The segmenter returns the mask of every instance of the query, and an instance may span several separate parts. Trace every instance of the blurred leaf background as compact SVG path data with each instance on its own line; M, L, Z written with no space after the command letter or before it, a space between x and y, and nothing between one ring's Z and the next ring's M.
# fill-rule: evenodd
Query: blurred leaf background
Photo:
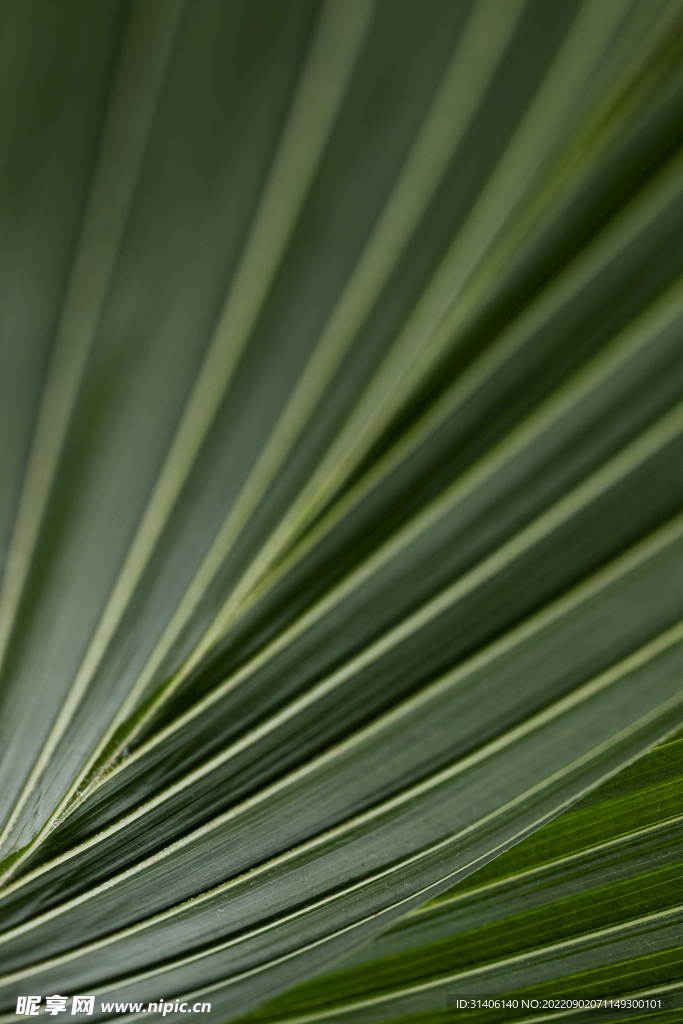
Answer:
M520 1009L465 1019L526 1021L522 997L657 995L668 1001L648 1022L680 1020L683 913L680 882L683 625L683 149L683 2L670 0L0 0L0 1020L14 1020L17 995L95 993L97 1018L116 1016L102 1002L210 1001L213 1021L446 1022L454 996L519 995ZM532 1019L609 1019L569 1010Z

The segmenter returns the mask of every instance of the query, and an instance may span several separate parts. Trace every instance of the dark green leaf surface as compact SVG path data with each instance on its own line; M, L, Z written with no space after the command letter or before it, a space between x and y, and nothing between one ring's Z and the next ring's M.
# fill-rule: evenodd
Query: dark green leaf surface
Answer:
M678 133L683 96L683 4L678 0L258 0L107 0L94 4L0 1L0 552L0 1020L13 1019L18 994L92 991L98 1001L153 1002L200 993L220 1022L243 1014L344 956L360 957L334 998L301 1012L365 1017L381 1021L434 1009L393 992L394 981L441 990L452 944L473 982L518 990L649 956L672 956L680 943L671 842L662 841L678 776L662 770L662 816L597 837L596 803L566 810L601 784L655 762L638 760L683 725L683 154ZM613 821L644 813L645 781L613 801ZM509 866L521 850L552 850L505 889ZM577 850L563 832L585 814L587 842ZM633 915L609 917L632 888Z
M522 1008L522 1000L612 998L646 992L674 996L673 1010L645 1018L677 1020L683 1000L680 972L680 941L683 917L680 901L680 865L683 837L680 796L683 773L683 741L679 738L661 746L548 825L451 890L416 911L339 964L336 973L304 985L246 1019L273 1022L423 1020L427 1023L454 1019L503 1021L574 1019L572 1013L532 1014ZM518 1010L448 1010L454 999L484 997L518 999ZM633 1020L633 1015L610 1014L601 1009L593 1018Z

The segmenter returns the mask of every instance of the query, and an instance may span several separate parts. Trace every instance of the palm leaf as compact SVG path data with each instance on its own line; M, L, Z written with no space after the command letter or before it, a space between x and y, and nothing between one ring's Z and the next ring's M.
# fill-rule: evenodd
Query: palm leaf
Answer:
M543 1010L543 1000L613 1000L627 996L661 1000L665 1009L635 1019L675 1021L681 1013L679 867L683 835L680 804L682 740L678 738L657 748L548 825L452 889L417 910L344 960L333 974L301 986L246 1019L271 1022L424 1020L429 1023L453 1019L455 1003L464 999L464 1006L455 1012L466 1021L587 1020L587 1012ZM634 1014L605 1009L604 1002L594 1019L634 1019ZM500 1009L475 1006L484 992L492 1001L518 1002Z
M683 5L677 0L435 1L293 0L44 4L0 5L0 113L3 325L0 640L1 1011L9 1016L23 991L94 992L101 1005L201 997L225 1021L349 956L377 957L396 934L416 936L417 909L480 870L506 872L504 852L531 834L557 836L547 824L683 725L683 511L683 376L681 372L683 167L677 128L683 94ZM577 897L561 870L556 898L589 899L591 875ZM452 943L463 928L429 903ZM558 936L547 970L560 970Z

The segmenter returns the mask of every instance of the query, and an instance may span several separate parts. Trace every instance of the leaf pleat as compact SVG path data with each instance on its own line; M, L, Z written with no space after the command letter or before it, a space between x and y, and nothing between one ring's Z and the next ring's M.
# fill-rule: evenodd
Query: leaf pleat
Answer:
M7 440L0 455L0 1013L5 1021L23 992L93 992L97 1020L113 1015L102 1003L152 1003L197 997L225 1022L322 973L254 1016L254 1021L445 1021L449 994L604 993L619 974L628 993L675 989L682 909L675 867L681 851L680 740L665 741L683 726L683 159L678 128L683 97L683 4L678 0L407 0L111 1L50 6L0 3L0 218L8 239L0 256L0 425Z
M680 809L681 739L662 745L560 817L454 889L426 905L343 961L335 973L301 987L246 1019L257 1021L307 1022L315 1020L384 1021L422 1019L435 1022L448 1019L457 998L476 1002L460 1011L466 1020L575 1019L570 1011L530 1015L522 999L601 999L643 995L674 997L670 1014L680 1013L679 953L680 919L678 869L682 837ZM476 1000L487 996L517 1000L517 1008L477 1008ZM603 1007L594 1016L628 1021L634 1014L607 1013Z

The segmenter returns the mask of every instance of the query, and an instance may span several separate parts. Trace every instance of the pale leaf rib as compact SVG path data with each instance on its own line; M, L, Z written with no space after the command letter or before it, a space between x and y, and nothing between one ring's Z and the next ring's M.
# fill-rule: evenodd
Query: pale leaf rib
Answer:
M482 483L501 470L511 457L516 456L560 418L656 335L674 323L683 314L683 285L678 283L626 330L617 340L525 420L492 451L366 561L235 673L136 750L124 763L128 763L165 740L246 680L259 668L405 549ZM617 469L602 467L589 480L598 482L594 493L594 483L584 482L572 493L578 496L577 506L573 497L564 498L500 549L508 553L502 558L515 558L525 545L535 543L540 536L552 531L565 515L569 516L631 470L624 468L635 453L634 466L651 455L676 437L682 428L682 405L664 416L661 424L637 438L627 450L630 454L619 455L608 465ZM465 582L459 580L411 618L411 628L403 623L362 653L350 664L360 667L377 657L409 632L413 632L463 594L503 565L497 552L465 576ZM536 536L537 524L546 524ZM562 509L557 520L555 509Z
M577 0L557 11L521 0L480 0L435 14L363 0L304 0L285 50L278 32L251 14L194 18L172 0L182 29L166 38L172 78L147 112L157 161L174 126L168 194L189 199L177 223L166 196L152 216L134 180L88 341L72 366L50 475L4 640L0 581L0 667L20 671L6 698L22 724L4 758L20 768L3 869L0 1002L6 1013L24 987L142 1000L164 993L209 999L220 1021L248 1012L277 1024L344 1018L361 1024L428 1010L449 986L550 984L556 977L616 977L620 961L633 988L653 944L669 981L683 914L672 886L683 821L675 802L683 720L683 609L674 576L683 560L683 515L675 462L683 444L683 391L677 367L683 318L683 277L674 234L683 212L683 154L674 133L683 90L683 0ZM196 239L218 317L179 248L164 266L190 284L189 321L174 336L191 368L165 367L159 291L132 321L148 337L111 386L103 377L121 353L117 318L98 325L118 274L167 234ZM136 429L118 436L137 417L163 431L139 478L112 484L138 454ZM342 957L361 973L325 978L258 1013L257 1006ZM73 434L101 386L109 400L101 434ZM235 73L246 70L248 103L211 94ZM594 792L582 808L494 865L491 861ZM462 960L434 940L465 950L472 926L494 925L494 945L475 937ZM52 494L65 498L66 521L43 533ZM70 556L89 529L93 543L70 580ZM614 920L608 909L633 880L634 903ZM128 7L152 25L159 0L133 0ZM84 475L80 489L58 475L67 455ZM677 740L641 769L634 763L672 734ZM227 249L235 269L225 291L219 265ZM244 151L240 135L254 109L265 113L266 133L252 116ZM213 135L227 111L233 148ZM22 754L34 707L41 732ZM408 100L401 64L415 54ZM146 199L155 186L142 144ZM123 16L97 25L104 34L124 28ZM39 575L47 581L26 624ZM135 376L145 357L151 388ZM425 958L408 965L416 940ZM517 914L520 934L503 934ZM81 144L93 149L89 120Z
M406 920L414 920L446 907L486 894L540 875L549 870L565 865L578 864L592 855L623 847L637 839L669 830L674 825L683 823L683 814L624 834L612 839L586 847L574 853L548 860L531 868L517 872L481 886L467 889L434 903L425 904L406 916Z
M312 516L353 467L357 451L364 450L382 432L420 380L432 369L447 347L437 330L447 313L464 292L475 271L528 192L533 181L562 139L568 116L585 89L585 78L594 69L627 11L625 7L586 0L513 137L405 325L385 361L359 399L354 411L290 514L294 520Z
M524 3L486 0L475 7L428 114L409 155L402 172L303 373L241 491L127 699L108 731L109 736L125 719L147 687L193 612L281 465L299 437L400 256L425 209L445 169L471 121L522 12ZM196 648L175 682L164 691L165 700L215 640L216 627L211 628ZM145 716L136 723L136 733L145 725Z
M26 584L85 367L109 287L135 191L185 0L155 0L134 5L123 47L77 247L55 337L53 351L39 411L0 590L0 668L4 662ZM64 715L60 714L0 836L0 843L4 842L64 729Z
M372 0L329 0L324 7L307 62L295 94L282 137L246 246L216 329L182 419L121 570L62 709L6 830L14 823L79 704L111 642L160 537L218 409L255 322L298 217L347 88L372 10ZM52 822L47 823L33 842L38 842ZM16 870L24 857L10 868ZM60 401L65 393L60 383Z
M295 784L331 761L347 754L355 748L370 740L446 692L461 685L469 678L581 606L624 577L643 566L683 537L683 513L582 583L435 681L415 695L400 702L397 706L275 783L273 787L267 787L254 798L258 802ZM96 845L138 819L158 803L159 798L155 798L67 852L28 873L7 886L0 894L0 901L51 870ZM238 751L232 746L210 764L223 763ZM184 788L184 782L169 792L169 797ZM197 779L206 773L204 765L196 775ZM245 806L249 809L255 805L250 798ZM112 774L125 768L124 764Z
M627 659L616 674L611 670L586 684L586 694L573 694L546 709L534 718L533 724L526 722L460 762L402 794L284 853L261 864L209 891L97 941L75 949L62 956L0 978L0 984L8 984L34 975L40 971L74 961L92 951L107 947L177 916L281 865L362 823L399 805L442 782L445 775L451 777L484 760L495 750L503 749L599 691L617 680L623 672L630 673L665 649L671 640L664 635L647 651L638 651L636 657ZM186 963L191 963L249 940L252 935L268 932L288 921L333 903L354 891L360 891L371 882L386 879L448 848L548 788L574 771L585 766L651 722L659 722L683 703L683 695L676 695L609 738L483 817L452 834L407 857L313 902L293 913L248 931L198 954L131 976L122 983L130 984L142 978L155 977ZM387 913L399 906L427 900L435 886L442 890L450 879L472 872L481 861L489 860L491 854L507 848L548 821L547 813L490 851L383 909L379 913ZM0 941L28 932L87 900L93 893L88 893L0 936ZM569 801L557 809L556 814L594 789L594 783L574 794ZM137 870L138 866L111 880L92 892L106 891L112 883L125 879ZM341 931L357 929L369 919L362 918ZM230 979L228 984L233 984L253 972L249 970ZM613 768L599 781L604 782L616 773ZM318 941L327 942L341 932L336 932ZM283 959L298 955L302 950L296 950ZM268 969L272 961L255 970ZM675 628L680 640L681 624ZM664 726L665 736L672 728ZM630 759L638 760L640 751ZM155 855L150 862L160 859Z
M165 702L211 647L249 607L336 523L433 431L531 338L535 330L565 304L677 198L681 190L681 160L677 160L621 215L587 251L574 261L556 284L521 315L519 323L509 330L437 401L403 439L382 458L373 470L345 495L302 540L284 560L277 561L280 554L300 528L300 505L308 503L307 489L260 550L253 563L233 589L226 602L189 658L164 688L160 701ZM200 599L226 551L219 536L198 575L145 667L135 690L136 695L148 685L170 647ZM452 316L438 329L444 345L450 345L458 327ZM230 514L225 528L232 544L244 522L244 515L235 526ZM137 734L157 708L157 704L137 722L126 743Z
M624 659L471 753L369 808L231 879L215 889L166 912L172 914L257 877L338 839L345 838L369 825L375 828L382 819L511 747L572 711L576 710L625 678L633 675L664 653L683 644L683 619ZM683 692L679 692L664 701L503 805L461 830L379 872L377 877L382 877L448 846L558 781L622 743L650 724L668 720L661 739L675 730L677 723L672 716L683 704ZM0 945L35 929L92 899L212 832L219 826L235 819L291 783L291 776L285 777L137 864L80 895L0 934ZM331 748L304 768L308 773L339 754L349 741ZM291 774L301 778L305 772L300 769ZM367 875L360 884L368 885ZM369 728L376 730L378 722Z
M277 555L287 538L280 534L260 552L253 565L238 584L212 625L213 639L224 633L278 581L376 487L413 453L499 370L532 340L536 332L579 295L581 290L614 260L678 199L683 189L683 158L678 158L593 242L539 298L533 301L484 353L436 400L396 444L390 448L364 476L338 499L327 513L281 558ZM191 668L189 662L180 669L179 680L185 678Z
M141 980L165 974L187 963L197 962L217 952L237 946L256 934L263 934L286 922L333 903L351 893L363 889L372 881L383 880L448 848L549 787L573 771L586 765L649 722L666 719L667 714L681 705L682 696L676 695L592 750L588 751L561 769L467 827L400 861L304 907L299 911L239 935L198 954L117 980L116 985L129 985ZM238 983L245 978L269 969L274 964L292 959L308 949L324 944L337 936L356 929L381 914L387 914L399 907L427 900L435 887L442 889L449 880L473 872L480 863L524 838L548 821L548 816L544 815L498 846L421 889L380 910L314 942L249 970L240 972L227 980L199 991L208 992ZM204 902L212 900L218 895L290 859L290 855L319 842L321 837L316 837L308 843L230 880L217 888L95 943L75 950L61 958L58 963L70 962L92 950L108 947L123 938L136 934ZM555 812L560 812L594 789L594 785L588 785ZM27 977L34 973L34 966L10 978ZM616 773L614 768L603 776L601 783L608 780ZM322 838L338 834L336 828ZM642 752L632 756L631 761L637 760ZM664 727L666 735L672 729ZM111 985L101 990L111 990Z
M549 954L566 955L581 944L626 936L637 929L669 920L683 917L683 904L632 920L627 923L604 928L580 936L554 943L510 957L415 985L403 987L380 995L326 1010L319 1011L312 1015L288 1017L272 1024L310 1024L314 1021L336 1018L357 1010L378 1006L384 1003L430 991L497 970L536 960ZM220 987L217 985L180 996L188 999L197 998L215 991ZM533 1020L544 1019L534 1016Z
M221 532L207 555L194 580L156 647L122 708L107 731L104 739L98 746L98 751L102 750L109 738L132 710L135 704L153 676L162 660L203 594L206 587L217 570L228 548L236 537L263 489L259 487L253 499L246 498L247 503L240 514L239 500L234 512L237 522L230 513L225 525L225 533ZM290 514L286 514L284 521L258 556L255 564L228 599L226 606L222 609L210 627L202 641L197 645L187 661L164 688L160 701L165 702L205 653L225 631L235 608L239 608L243 596L249 589L265 565L271 563L273 555L282 547L283 533L287 537L288 523L298 520L297 501ZM597 53L614 31L614 25L619 23L623 13L617 16L614 10L609 18L604 18L602 13L593 11L589 3L573 30L577 35L565 43L560 55L555 61L549 75L558 77L567 63L572 61L578 46L584 54L585 48L580 41L585 39L586 33L590 31L593 48L587 58L595 62ZM520 137L521 128L515 137L517 150L521 152L521 157L515 153L514 139L508 151L513 151L513 165L521 159L524 168L524 151L529 145L529 138L533 139L534 133L528 126L527 122L538 127L538 120L547 127L546 98L539 92L537 103L539 110L533 116L528 115L524 122L527 127ZM265 485L280 464L280 456L276 457L268 469L268 459L265 480ZM159 705L155 702L149 714L145 714L135 727L136 733L141 729L151 714L155 712ZM302 424L296 407L293 414L295 430L299 429ZM506 175L506 165L494 172L494 181ZM278 440L279 436L288 443L285 435L278 430L276 436L275 450L279 450ZM445 95L454 84L448 81L448 72L443 88ZM334 330L336 326L334 316L329 326L333 342L335 337ZM437 114L442 114L439 108L439 96L434 107L436 124L438 123ZM596 16L601 29L595 34L593 20ZM402 186L400 181L397 190L397 195L403 200ZM345 315L344 303L345 293L338 308ZM381 221L378 229L381 241L383 225ZM451 66L453 77L457 63L457 59ZM97 754L89 760L89 766L95 763ZM476 32L481 32L481 26L475 21ZM307 502L305 488L301 500ZM489 12L485 11L482 16L485 22ZM491 368L484 366L484 377ZM600 43L600 32L604 32L604 40ZM425 136L428 140L431 133L425 129ZM569 88L569 102L574 94ZM126 735L125 742L129 742L131 737ZM504 27L503 36L509 30ZM301 385L306 383L305 375ZM72 804L71 809L80 801L80 797L76 804ZM367 251L372 252L372 244ZM295 440L295 432L290 441ZM680 179L676 180L680 188Z

